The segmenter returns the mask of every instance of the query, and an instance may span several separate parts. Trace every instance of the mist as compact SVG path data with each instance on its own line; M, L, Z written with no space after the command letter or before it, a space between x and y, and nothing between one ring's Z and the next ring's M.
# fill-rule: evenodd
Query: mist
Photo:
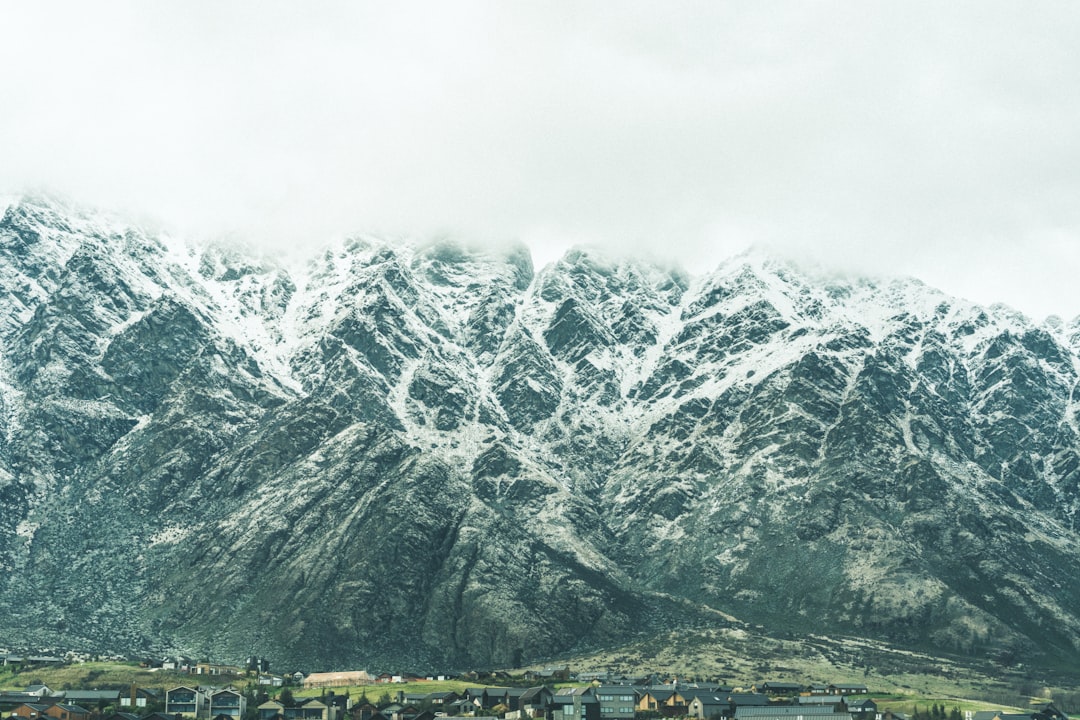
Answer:
M576 243L673 258L695 273L752 244L847 272L914 275L944 290L980 303L1005 302L1035 317L1080 315L1080 295L1071 286L1080 269L1080 138L1080 9L1069 3L775 3L544 3L372 4L368 3L198 2L25 3L5 9L5 42L1 45L0 192L42 188L199 237L238 237L273 252L320 246L332 237L358 232L419 237L447 234L479 240L523 240L540 266Z

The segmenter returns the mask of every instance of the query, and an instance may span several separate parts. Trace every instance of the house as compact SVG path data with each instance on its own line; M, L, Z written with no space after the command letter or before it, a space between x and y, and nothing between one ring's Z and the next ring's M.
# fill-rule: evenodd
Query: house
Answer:
M592 687L561 688L553 696L553 707L552 720L600 720L600 708L599 703L594 694Z
M209 715L216 720L218 716L224 715L235 720L242 718L246 710L246 697L240 692L230 688L226 688L209 694Z
M554 695L553 691L549 688L545 686L538 686L529 688L520 696L518 709L525 717L542 718L546 716L547 709L551 706Z
M477 707L484 710L489 710L500 704L509 707L509 703L507 693L509 689L504 687L471 687L466 689L465 694L465 698L469 700Z
M762 694L756 693L731 693L727 698L729 704L732 708L747 707L756 707L767 706L770 702L768 697Z
M1032 715L1032 720L1069 720L1068 716L1064 713L1056 708L1051 702L1037 707L1036 711Z
M239 675L243 674L243 670L236 666L212 664L213 663L196 663L194 674L199 675L208 675L212 676L225 675Z
M79 705L65 703L51 705L45 714L55 720L87 720L90 714L90 711Z
M372 704L368 702L364 702L353 706L349 711L350 720L370 720L378 713L378 709Z
M1006 713L999 711L979 711L974 713L972 720L1031 720L1031 714L1027 713Z
M70 704L74 704L94 709L118 704L120 700L120 692L117 690L106 691L98 690L69 690L64 693L64 701Z
M204 693L197 688L183 686L167 690L165 698L166 715L181 715L189 717L202 717L207 699Z
M286 708L285 715L288 720L337 720L336 708L333 708L319 698L314 697L298 699L295 708Z
M139 716L135 713L125 712L114 712L103 719L105 720L140 720Z
M830 705L835 707L845 703L844 697L837 695L801 695L796 700L799 705Z
M29 702L35 702L38 698L26 694L22 692L0 692L0 711L6 716L12 710L22 704Z
M16 707L11 713L11 717L17 717L26 720L37 720L44 716L50 705L37 703L25 703Z
M770 681L762 684L758 689L762 692L769 695L799 695L803 690L803 686L797 683L783 682L778 682Z
M661 705L666 702L673 692L669 686L648 686L638 693L638 697L636 705L637 710L644 712L653 711L659 712Z
M849 701L846 708L853 718L864 718L873 719L877 717L878 709L876 702L868 697L862 699Z
M457 700L443 705L443 710L447 715L454 716L458 716L467 714L471 714L476 710L476 706L466 698L461 698Z
M448 705L460 699L459 695L452 691L446 691L442 692L432 692L424 696L423 702L428 704L435 708L441 709L443 705Z
M145 688L140 688L132 685L130 691L122 693L119 699L119 705L122 707L133 707L144 708L159 701L159 694L157 690Z
M687 706L687 715L702 720L708 720L725 714L730 708L726 695L713 693L697 693L691 700Z
M257 708L260 720L271 720L279 716L287 720L337 720L337 714L325 703L318 698L300 698L293 706L288 707L276 700L271 700L260 704Z
M540 670L529 670L524 673L524 679L531 682L536 680L552 682L559 681L567 681L570 676L569 665L558 665L556 666L547 666Z
M280 702L276 700L269 700L258 705L257 709L259 720L272 720L279 717L284 718L284 714L285 706Z
M594 694L600 706L600 716L602 720L633 720L636 707L637 696L633 686L620 686L602 685L595 688ZM685 710L685 702L681 707Z
M835 684L830 684L827 689L829 694L838 695L844 695L867 694L869 691L866 685L862 684L846 683L837 683Z
M31 695L39 698L48 697L54 695L53 691L45 685L41 684L37 684L26 687L23 692L28 695Z
M160 712L155 712L141 718L141 720L178 720L182 717L178 715L171 715ZM122 715L126 715L128 713L119 713Z

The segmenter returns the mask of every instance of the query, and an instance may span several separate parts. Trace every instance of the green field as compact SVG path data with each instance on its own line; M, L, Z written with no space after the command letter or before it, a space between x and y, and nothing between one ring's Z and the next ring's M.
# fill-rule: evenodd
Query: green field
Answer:
M125 687L135 683L138 687L166 689L193 682L189 674L170 671L151 671L132 663L112 662L88 662L57 666L45 666L14 671L14 666L0 667L0 690L21 690L30 685L42 683L54 690L79 689L93 689L109 687Z

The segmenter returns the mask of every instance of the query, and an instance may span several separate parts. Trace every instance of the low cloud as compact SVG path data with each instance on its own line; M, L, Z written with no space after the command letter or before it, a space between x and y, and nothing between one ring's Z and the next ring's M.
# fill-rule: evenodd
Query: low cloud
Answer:
M762 243L845 270L909 273L978 302L1004 301L1036 316L1080 314L1080 299L1070 286L1080 267L1075 247L1080 227L1080 46L1080 10L1070 3L1044 3L1035 8L1008 3L674 3L451 4L238 3L41 2L7 9L0 59L2 190L49 186L87 203L153 217L179 230L203 235L236 234L271 247L295 247L356 230L415 235L442 233L528 241L542 261L577 241L670 256L695 269L751 244Z

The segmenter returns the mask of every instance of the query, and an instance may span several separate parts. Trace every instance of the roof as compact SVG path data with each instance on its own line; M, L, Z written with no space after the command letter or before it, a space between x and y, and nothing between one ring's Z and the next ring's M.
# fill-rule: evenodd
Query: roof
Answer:
M555 698L563 697L584 696L591 696L593 691L591 685L586 687L567 687L559 689L555 695Z
M61 704L57 706L70 713L74 713L89 714L89 710L78 705L72 704Z
M759 706L755 707L742 706L736 708L735 718L786 718L815 717L813 718L840 717L849 720L851 716L847 713L838 713L830 706L820 706L810 705L806 706L792 705L771 705L763 707Z
M691 705L695 702L703 706L717 706L721 705L726 706L729 704L726 695L718 695L714 693L697 693L691 701Z
M753 693L732 693L727 698L729 702L739 706L765 706L769 704L769 698L763 694Z
M88 701L107 700L116 700L120 695L120 690L69 690L64 693L65 699L70 700Z

